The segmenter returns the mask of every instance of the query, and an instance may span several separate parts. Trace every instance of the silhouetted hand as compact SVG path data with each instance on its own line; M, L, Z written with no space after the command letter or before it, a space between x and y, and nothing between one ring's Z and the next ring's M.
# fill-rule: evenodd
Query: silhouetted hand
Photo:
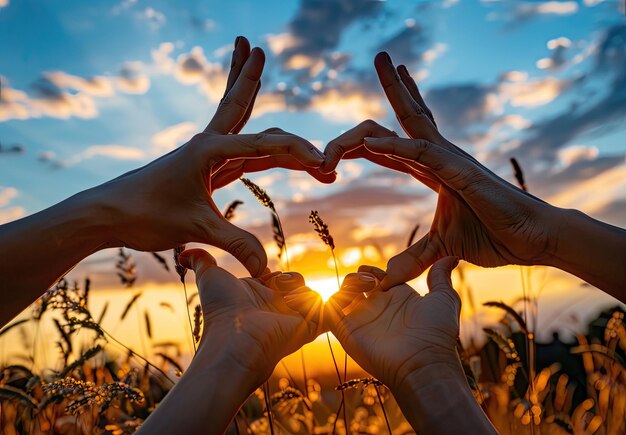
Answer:
M264 52L259 48L250 49L248 41L241 36L233 54L233 62L225 95L215 115L203 132L196 135L186 144L140 169L134 170L91 191L101 202L107 205L115 227L112 231L112 245L120 245L143 251L160 251L190 242L201 242L216 246L229 252L245 265L251 275L257 276L266 268L267 258L260 242L251 234L226 221L210 198L213 191L237 179L244 173L280 167L307 171L322 181L333 182L335 175L321 175L317 169L323 161L323 155L308 141L275 128L256 134L237 134L249 117L260 83L264 62Z
M247 278L239 279L217 265L215 259L203 249L191 249L181 253L180 260L182 265L195 271L204 320L204 329L198 352L202 353L204 348L216 350L236 367L243 369L258 386L270 376L276 364L283 358L317 337L321 327L320 305L315 307L313 302L304 316L289 308L282 297L289 298L290 292L303 290L310 291L305 285L303 277L296 272L282 273L270 273L268 269L260 279Z
M460 298L451 285L450 274L458 262L457 257L447 257L435 262L428 275L429 293L423 297L406 284L397 285L385 292L380 291L377 282L385 277L385 271L369 266L361 266L358 273L346 276L339 292L332 296L322 309L320 296L304 287L291 292L285 299L288 306L305 316L323 310L323 326L332 332L352 358L363 368L386 385L391 390L403 413L417 433L440 434L458 433L479 434L495 434L494 429L472 395L456 351L456 342L459 332Z
M341 158L363 157L389 168L410 174L438 193L438 204L429 233L405 251L390 260L382 287L388 288L417 277L438 259L448 255L455 255L474 264L489 267L511 264L529 265L534 264L548 264L556 249L560 218L554 207L517 188L493 173L468 154L444 138L438 130L432 115L405 67L401 66L395 69L388 55L381 53L376 58L375 63L380 81L399 121L411 139L398 138L396 134L372 121L366 121L329 143L325 151L326 160L322 167L324 173L333 170Z
M385 292L375 291L368 293L385 274L379 269L365 266L359 267L359 273L347 275L339 292L332 296L324 309L324 323L340 342L349 355L362 367L394 391L398 389L410 374L431 364L457 362L456 341L459 334L459 317L461 301L451 284L450 275L459 260L455 257L447 257L435 263L428 275L429 293L423 297L407 284L400 284Z
M142 426L139 433L154 434L188 433L193 434L223 434L244 402L271 374L275 366L281 359L317 337L321 319L320 315L312 316L303 316L289 308L283 299L295 290L311 291L304 287L304 279L297 273L271 273L266 269L261 279L238 279L217 265L214 258L203 249L189 249L180 255L181 265L194 270L203 314L203 333L198 349L189 367L174 387ZM321 313L321 307L310 306L309 313Z

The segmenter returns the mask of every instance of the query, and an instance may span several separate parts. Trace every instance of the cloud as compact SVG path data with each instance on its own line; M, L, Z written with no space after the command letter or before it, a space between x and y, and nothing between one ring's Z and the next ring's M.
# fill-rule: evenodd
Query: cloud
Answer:
M11 200L18 196L18 190L12 187L1 187L0 185L0 207L4 207L4 206L8 205Z
M148 21L153 29L158 29L164 25L167 20L165 15L161 12L151 7L147 7L136 15L141 19Z
M378 119L383 117L387 113L379 95L372 95L365 92L359 87L347 82L341 86L334 88L328 88L312 97L308 109L316 111L326 118L335 122L347 122L352 121L356 122L371 118Z
M517 6L517 12L520 16L545 15L570 15L578 11L578 3L574 1L547 1L543 2L537 2L533 3L525 2Z
M229 71L220 63L213 63L207 60L202 47L196 46L186 53L181 53L175 60L171 57L176 47L172 43L168 42L159 45L157 49L152 50L151 54L154 64L161 73L175 76L176 80L185 85L197 85L202 92L206 94L210 101L217 102L222 98Z
M549 41L548 40L547 47L551 50L551 54L549 58L543 58L537 61L537 67L540 69L547 69L555 71L563 68L567 64L565 54L567 50L572 44L571 40L565 37L560 37Z
M2 87L0 95L0 121L4 121L10 119L27 119L31 117L30 113L29 100L28 96L25 92L8 87L8 83L0 77L0 81L2 82Z
M493 12L488 14L487 18L492 21L501 20L510 24L521 24L542 16L565 16L575 14L579 9L579 4L575 1L527 1L507 0L499 2L493 1L482 0L483 4L497 5L503 7L504 11Z
M198 126L192 122L184 122L169 127L153 135L151 140L152 150L154 154L164 154L187 142L193 135L199 131Z
M544 78L525 81L504 82L499 85L498 92L499 96L510 103L513 107L534 107L544 105L553 101L565 90L572 84L569 80L564 80L551 77Z
M291 58L298 55L314 58L320 58L324 54L338 46L343 32L354 22L361 19L374 17L382 11L384 3L377 0L344 0L335 2L314 0L302 0L295 16L288 24L288 36L282 35L279 40L275 39L270 45L283 61L284 65L288 65Z
M114 96L119 92L130 94L141 94L147 92L150 86L150 79L143 71L143 65L139 62L130 62L123 65L118 75L83 77L74 75L61 71L44 72L31 86L32 90L30 94L24 91L11 88L6 79L2 79L2 90L0 96L0 120L39 118L45 116L63 119L74 117L83 118L95 118L98 113L96 98L109 98Z
M19 193L16 188L10 187L4 187L0 186L0 224L2 224L15 220L24 216L25 210L21 207L16 206L10 207L9 206L13 199L17 197Z
M85 160L96 158L103 158L126 161L137 161L145 159L147 155L145 151L140 148L106 144L108 145L92 145L77 153L68 158L63 159L57 158L55 153L51 151L46 151L39 154L38 160L51 166L56 169L61 169L73 166Z
M626 115L626 47L623 43L626 39L626 25L621 24L612 27L605 32L598 45L595 60L595 66L576 82L580 97L566 110L535 124L529 131L529 136L523 140L519 147L515 152L530 155L537 158L553 162L559 149L569 144L574 140L592 132L597 136L601 135L618 128ZM595 98L591 98L579 88L592 80L600 79L608 83L605 92L600 94L594 90Z
M120 91L129 94L144 94L149 90L151 83L149 76L143 72L143 64L140 62L127 62L122 67L116 80L116 85Z
M9 0L0 0L0 8L5 7L7 7L9 4Z
M376 49L377 52L384 51L389 52L393 59L395 64L404 64L411 65L421 61L425 60L426 47L429 40L423 27L415 23L412 19L404 28L390 38L379 45ZM436 51L432 51L426 56L431 59L436 55Z

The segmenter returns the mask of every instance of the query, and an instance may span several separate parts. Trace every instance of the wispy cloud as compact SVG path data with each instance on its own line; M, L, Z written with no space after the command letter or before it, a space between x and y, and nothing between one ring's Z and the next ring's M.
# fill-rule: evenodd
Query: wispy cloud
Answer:
M189 140L193 135L199 131L197 125L192 122L183 122L166 128L154 134L151 140L152 150L153 153L158 155L166 153L183 144Z
M39 79L32 84L32 92L28 93L22 90L11 88L7 80L2 78L2 91L0 95L0 121L12 119L24 119L44 117L49 117L65 119L73 117L84 118L93 118L98 115L97 98L110 98L119 92L130 94L141 94L147 92L150 86L150 79L143 71L143 65L139 62L131 62L123 65L118 75L82 77L59 71L44 72Z
M6 223L14 220L24 216L25 211L22 207L16 206L10 206L10 204L19 194L16 188L10 187L4 187L0 186L0 224Z

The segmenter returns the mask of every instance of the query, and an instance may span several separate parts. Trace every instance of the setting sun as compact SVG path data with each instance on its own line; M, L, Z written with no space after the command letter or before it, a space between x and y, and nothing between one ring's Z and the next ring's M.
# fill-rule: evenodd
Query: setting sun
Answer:
M337 279L334 277L330 278L322 279L307 281L307 286L313 290L320 294L325 303L332 295L338 291ZM340 278L343 280L343 277Z

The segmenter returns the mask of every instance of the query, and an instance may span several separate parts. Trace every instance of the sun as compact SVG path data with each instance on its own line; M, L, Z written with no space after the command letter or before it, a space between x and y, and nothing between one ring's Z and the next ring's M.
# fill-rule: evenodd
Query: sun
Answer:
M337 280L335 276L331 278L322 279L307 281L307 286L319 294L322 298L325 303L334 293L338 291Z

